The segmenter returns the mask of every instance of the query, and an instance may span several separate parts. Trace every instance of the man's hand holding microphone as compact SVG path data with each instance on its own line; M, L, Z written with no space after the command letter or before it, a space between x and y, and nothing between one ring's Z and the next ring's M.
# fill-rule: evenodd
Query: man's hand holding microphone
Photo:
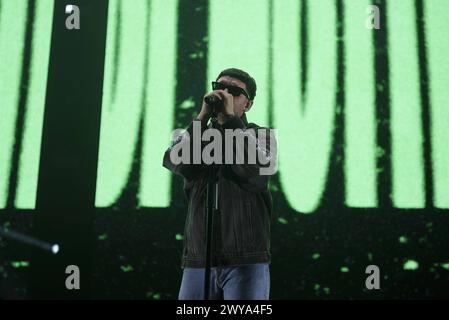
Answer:
M205 126L211 117L216 116L219 124L223 124L227 118L234 115L234 109L233 96L225 90L215 90L208 93L204 96L201 110L197 118L197 119L202 121Z

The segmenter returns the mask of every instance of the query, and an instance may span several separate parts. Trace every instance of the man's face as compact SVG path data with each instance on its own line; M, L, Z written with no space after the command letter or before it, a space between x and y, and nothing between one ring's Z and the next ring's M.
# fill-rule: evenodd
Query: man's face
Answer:
M244 94L240 94L239 96L234 96L233 99L234 108L234 112L236 116L240 117L251 108L253 102L248 99ZM227 85L233 86L237 86L243 89L247 92L246 84L240 80L229 76L222 76L216 81ZM227 89L224 90L227 91Z

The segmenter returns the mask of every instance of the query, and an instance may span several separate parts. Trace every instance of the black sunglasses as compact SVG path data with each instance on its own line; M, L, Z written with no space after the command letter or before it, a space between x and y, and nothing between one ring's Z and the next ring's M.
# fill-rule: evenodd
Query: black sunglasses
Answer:
M219 82L214 82L216 81L212 82L212 89L215 90L223 90L227 89L230 94L234 96L238 96L241 94L245 95L249 100L251 100L248 94L243 88L236 86L229 85Z

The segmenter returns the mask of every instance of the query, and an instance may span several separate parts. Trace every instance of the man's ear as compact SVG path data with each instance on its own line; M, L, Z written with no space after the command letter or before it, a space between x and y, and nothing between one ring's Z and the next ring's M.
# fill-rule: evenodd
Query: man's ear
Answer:
M244 108L245 108L245 112L249 111L251 108L253 104L253 101L251 100L249 100L246 104Z

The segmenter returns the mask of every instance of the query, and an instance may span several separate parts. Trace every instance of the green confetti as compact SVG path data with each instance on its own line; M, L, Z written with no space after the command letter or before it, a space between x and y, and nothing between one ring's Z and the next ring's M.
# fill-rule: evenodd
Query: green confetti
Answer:
M155 300L159 300L161 297L162 296L158 293L156 293L151 297Z
M447 270L449 270L449 263L441 263L441 265L440 263L441 267Z
M108 237L106 233L99 235L98 238L99 240L103 241L107 239Z
M320 254L319 253L315 253L312 255L312 259L315 260L319 259L320 258Z
M320 289L320 285L319 284L315 284L314 286L314 290L316 291Z
M185 100L180 104L179 108L182 109L189 109L194 107L195 105L195 101L194 103L193 97L189 97L189 98Z
M278 218L279 223L284 224L288 224L288 222L285 218L279 217L281 218Z
M415 270L419 268L419 266L418 262L417 262L413 260L409 260L404 263L403 268L405 270Z
M342 273L348 273L349 272L349 268L345 266L343 267L341 267L340 270Z
M175 237L175 239L179 241L184 239L183 235L180 234L176 234Z
M368 254L368 260L371 262L373 259L373 255L370 251Z
M29 262L27 261L12 261L11 264L12 267L15 268L19 268L24 267L22 268L29 267Z
M379 147L377 147L376 150L376 157L379 158L383 157L385 154L385 150L383 148Z
M406 244L408 242L408 238L404 236L400 236L402 237L399 237L399 242L402 244Z
M130 265L125 265L127 266L122 266L120 267L122 271L126 273L128 272L132 272L134 270L132 266Z
M161 298L161 294L156 292L157 293L153 293L152 291L150 291L146 293L146 298L149 299L159 300Z
M324 287L323 290L325 294L329 295L330 293L330 288L326 287Z
M198 52L192 53L188 56L192 59L201 59L205 56L204 55L202 51Z

